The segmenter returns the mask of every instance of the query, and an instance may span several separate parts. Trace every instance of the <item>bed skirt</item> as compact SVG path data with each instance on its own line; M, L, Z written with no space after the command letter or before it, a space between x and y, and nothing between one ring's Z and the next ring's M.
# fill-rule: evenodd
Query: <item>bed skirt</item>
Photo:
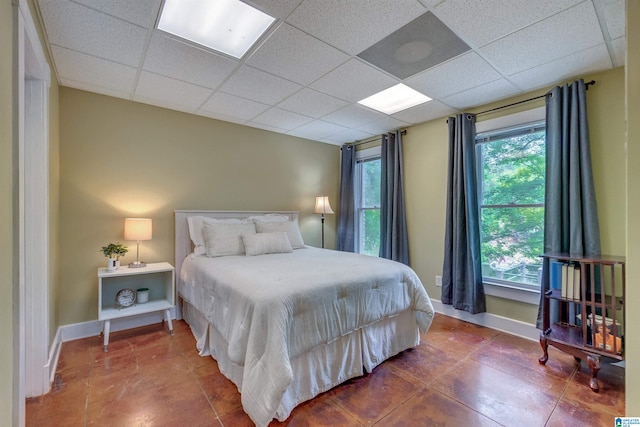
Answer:
M417 346L420 341L420 334L415 315L412 311L406 310L393 317L386 318L345 335L331 342L322 344L312 350L297 356L290 361L293 373L293 380L286 389L275 415L280 422L286 420L297 405L314 397L352 378L361 376L366 372L370 372L383 361L407 349ZM197 343L197 348L201 356L211 355L217 362L220 371L242 391L243 367L231 361L228 355L228 344L215 328L206 319L201 313L185 300L180 299L182 303L182 312L184 320L189 324ZM251 417L250 408L243 408Z

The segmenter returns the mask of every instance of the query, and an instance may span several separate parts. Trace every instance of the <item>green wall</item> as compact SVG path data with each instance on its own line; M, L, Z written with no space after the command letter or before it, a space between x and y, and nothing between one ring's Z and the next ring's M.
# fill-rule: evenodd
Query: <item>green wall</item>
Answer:
M320 217L312 213L316 195L327 194L332 204L337 205L339 174L339 147L119 99L68 88L60 88L60 240L60 287L57 310L62 325L97 319L97 269L107 264L99 249L107 243L121 241L132 249L121 262L125 265L135 259L135 242L123 242L124 217L143 216L153 218L153 240L141 243L141 257L148 262L174 261L174 209L254 210L300 210L300 223L305 243L320 246ZM325 224L327 247L335 247L335 215L329 215Z

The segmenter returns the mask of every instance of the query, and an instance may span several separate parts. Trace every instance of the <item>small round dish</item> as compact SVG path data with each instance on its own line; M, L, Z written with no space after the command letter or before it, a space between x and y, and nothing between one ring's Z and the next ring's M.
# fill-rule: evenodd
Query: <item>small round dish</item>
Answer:
M119 291L116 295L116 304L121 307L127 307L131 306L135 303L136 297L136 292L128 288L124 288Z

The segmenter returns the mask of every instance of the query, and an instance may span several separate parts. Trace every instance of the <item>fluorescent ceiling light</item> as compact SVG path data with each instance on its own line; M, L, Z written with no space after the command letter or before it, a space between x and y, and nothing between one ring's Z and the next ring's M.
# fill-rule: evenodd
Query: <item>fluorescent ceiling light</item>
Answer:
M161 30L240 59L247 51L276 19L238 0L165 0L157 28Z
M430 101L432 99L425 95L410 88L403 84L399 84L357 102L358 103L386 114L393 114L420 104Z

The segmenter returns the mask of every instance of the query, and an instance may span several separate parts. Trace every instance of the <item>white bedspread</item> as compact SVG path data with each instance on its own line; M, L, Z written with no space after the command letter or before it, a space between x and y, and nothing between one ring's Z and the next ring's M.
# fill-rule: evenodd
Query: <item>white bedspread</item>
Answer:
M236 363L245 367L242 384L238 384L244 409L258 426L266 425L272 420L284 392L292 379L290 359L323 343L327 343L383 318L394 316L408 308L414 311L419 328L424 332L429 328L434 314L433 308L424 288L414 271L403 264L375 257L315 248L304 248L291 253L254 256L232 256L213 258L188 256L184 263L181 275L180 295L201 311L227 342L230 358Z

